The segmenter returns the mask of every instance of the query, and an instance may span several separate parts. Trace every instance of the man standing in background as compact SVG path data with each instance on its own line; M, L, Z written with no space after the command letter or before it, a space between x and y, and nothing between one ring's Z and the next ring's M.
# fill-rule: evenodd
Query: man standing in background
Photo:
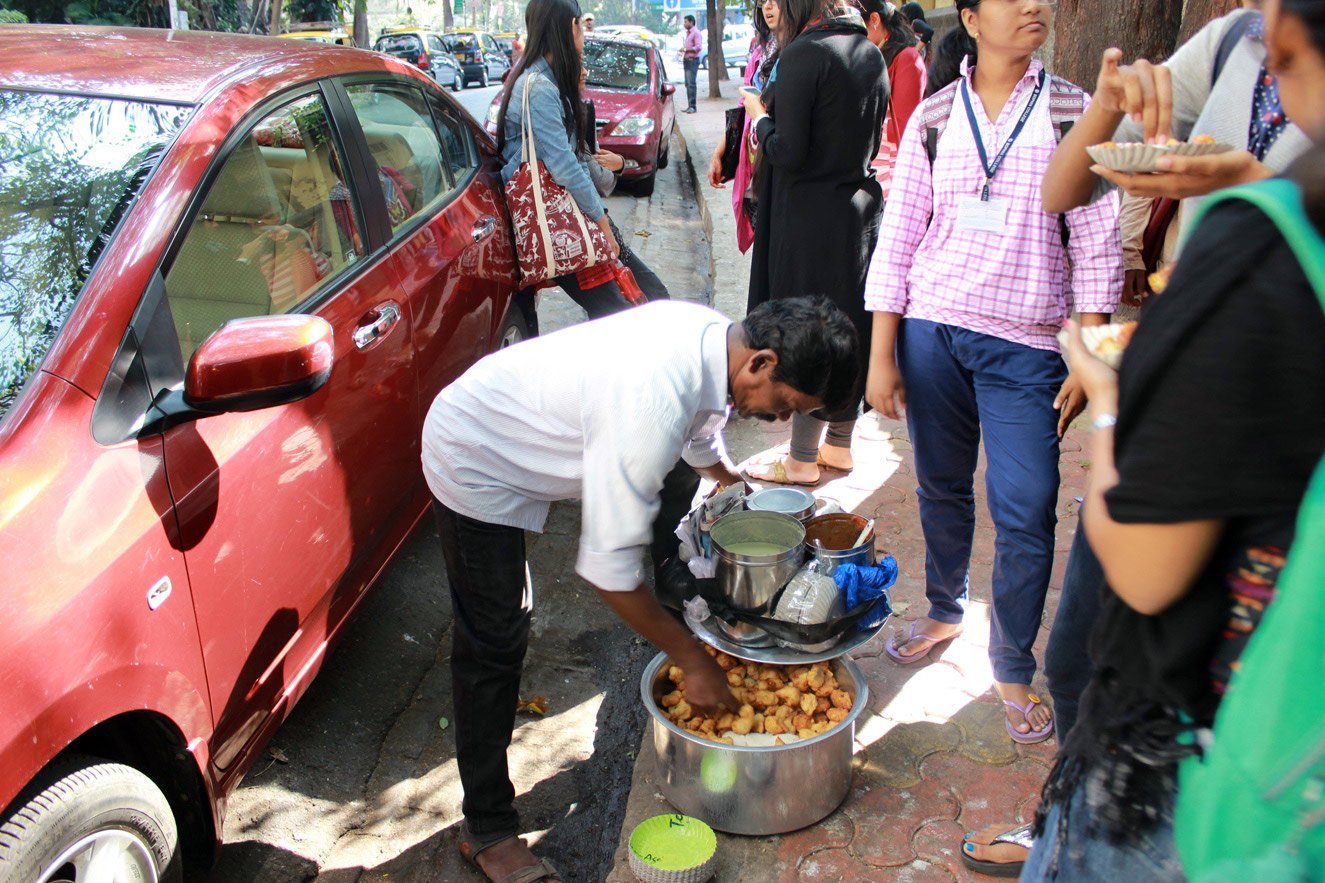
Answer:
M581 18L583 28L586 33L590 33L594 31L595 19L593 13L585 13Z
M702 46L700 32L696 26L696 18L692 15L686 15L684 19L685 35L683 49L683 64L688 103L685 113L695 113L697 97L697 77Z

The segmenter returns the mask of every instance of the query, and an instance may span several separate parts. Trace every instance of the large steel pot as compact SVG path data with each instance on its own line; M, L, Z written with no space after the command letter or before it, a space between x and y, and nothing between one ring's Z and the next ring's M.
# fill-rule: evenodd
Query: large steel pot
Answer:
M716 576L719 590L728 604L741 609L753 609L765 604L793 578L805 561L805 527L796 519L783 513L744 511L727 515L714 524L710 536L716 558ZM738 622L728 625L728 636L739 643L767 641L767 635L755 626ZM740 551L751 544L761 544L769 546L769 554L750 554Z
M807 548L820 563L820 572L832 576L840 564L851 563L861 566L874 566L877 562L874 530L869 532L861 545L853 545L860 534L869 524L869 520L859 515L848 513L836 513L812 517L805 523L806 533L805 539Z
M653 736L659 782L665 798L682 813L699 818L720 831L748 835L770 835L793 831L820 821L840 805L851 787L855 721L868 702L868 688L858 667L846 656L830 662L841 688L853 696L852 710L839 726L814 738L782 746L749 747L720 744L690 734L666 719L659 706L659 697L673 689L665 674L670 660L661 653L647 666L641 681L641 697L652 718Z

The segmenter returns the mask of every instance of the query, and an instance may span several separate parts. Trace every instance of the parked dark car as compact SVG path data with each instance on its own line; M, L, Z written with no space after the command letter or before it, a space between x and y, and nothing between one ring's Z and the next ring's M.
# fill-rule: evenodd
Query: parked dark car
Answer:
M419 458L423 420L434 395L488 352L531 333L532 298L516 292L516 267L494 145L447 93L416 68L389 56L301 41L202 32L0 24L0 534L0 880L28 883L201 880L219 845L227 798L307 688L349 619L430 506Z
M500 81L502 76L511 66L510 58L493 36L485 32L473 30L459 30L443 34L442 41L462 67L466 85L472 82L486 88L490 82Z
M425 31L398 31L381 35L373 46L374 50L398 57L426 72L437 82L456 91L462 90L467 84L460 64L445 47L442 41L436 34Z

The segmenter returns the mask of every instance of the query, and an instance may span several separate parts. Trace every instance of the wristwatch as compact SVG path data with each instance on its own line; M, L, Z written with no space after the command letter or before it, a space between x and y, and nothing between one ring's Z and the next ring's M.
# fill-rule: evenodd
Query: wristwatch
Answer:
M1118 421L1116 415L1107 413L1096 416L1090 425L1093 430L1099 430L1115 427Z

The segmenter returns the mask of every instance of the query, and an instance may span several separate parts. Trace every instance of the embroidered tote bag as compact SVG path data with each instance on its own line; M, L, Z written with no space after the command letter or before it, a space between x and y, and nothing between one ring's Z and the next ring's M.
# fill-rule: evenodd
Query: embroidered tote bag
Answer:
M587 220L570 193L555 181L542 162L538 160L531 119L530 98L533 84L530 78L525 85L522 102L521 164L505 187L505 194L512 221L522 285L529 286L563 275L572 274L612 259L609 242L597 224ZM531 72L528 77L542 76Z

